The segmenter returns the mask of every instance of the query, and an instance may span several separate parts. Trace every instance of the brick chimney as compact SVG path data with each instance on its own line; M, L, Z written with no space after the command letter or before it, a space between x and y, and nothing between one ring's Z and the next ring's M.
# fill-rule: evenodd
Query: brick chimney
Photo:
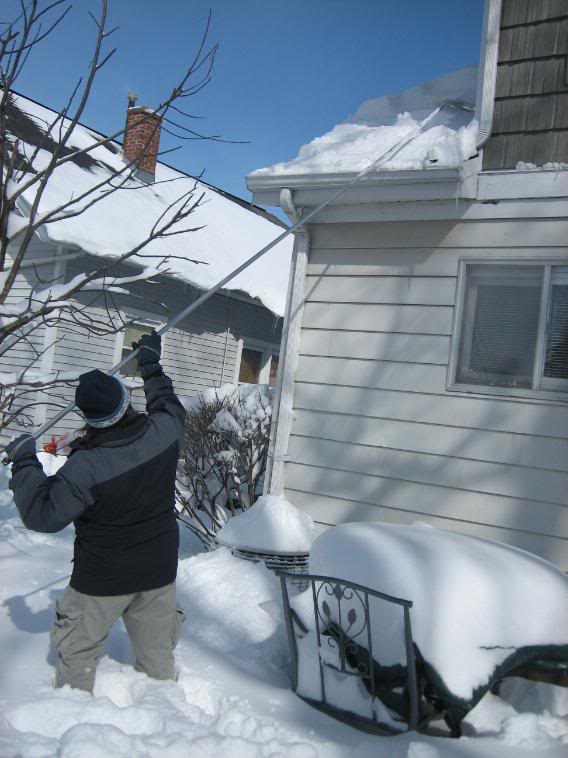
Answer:
M136 106L136 96L129 95L123 146L123 157L126 162L135 164L141 177L150 181L154 180L160 138L161 124L161 117L146 106Z

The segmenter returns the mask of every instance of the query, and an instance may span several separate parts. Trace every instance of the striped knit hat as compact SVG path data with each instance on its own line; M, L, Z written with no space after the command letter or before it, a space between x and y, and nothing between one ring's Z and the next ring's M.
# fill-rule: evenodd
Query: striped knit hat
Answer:
M117 423L124 415L130 404L130 393L123 383L117 377L106 374L100 370L96 369L80 375L75 395L75 402L81 411L88 425L95 428L107 428Z

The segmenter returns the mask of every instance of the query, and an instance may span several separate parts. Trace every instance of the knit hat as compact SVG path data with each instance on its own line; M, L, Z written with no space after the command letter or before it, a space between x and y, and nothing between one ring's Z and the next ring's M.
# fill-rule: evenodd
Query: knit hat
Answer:
M80 375L79 382L75 395L75 402L81 411L88 425L95 428L107 428L117 423L124 415L130 403L130 393L123 383L116 377L96 369Z

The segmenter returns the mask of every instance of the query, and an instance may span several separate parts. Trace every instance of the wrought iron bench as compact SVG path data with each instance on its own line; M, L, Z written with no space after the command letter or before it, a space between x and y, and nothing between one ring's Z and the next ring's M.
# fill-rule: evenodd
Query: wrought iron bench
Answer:
M381 734L396 734L418 728L432 717L431 708L426 712L419 700L415 656L410 619L411 601L390 596L363 586L336 578L307 574L302 577L311 592L313 607L309 613L298 614L287 586L298 576L281 570L280 577L285 619L292 665L292 690L311 705L353 726ZM376 630L371 628L377 617L378 603L400 609L403 638L401 642L402 662L386 666L379 666L380 651L374 650L373 641L377 639ZM352 681L342 685L348 677ZM343 697L340 691L342 686L345 692Z

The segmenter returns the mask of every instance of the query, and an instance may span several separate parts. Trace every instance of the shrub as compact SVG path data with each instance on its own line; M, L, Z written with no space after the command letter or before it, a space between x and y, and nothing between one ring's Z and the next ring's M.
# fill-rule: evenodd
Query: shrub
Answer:
M252 505L260 494L267 458L272 408L272 391L265 385L225 385L221 388L207 390L186 402L187 414L184 432L184 445L180 456L176 489L180 521L196 535L208 550L215 546L215 535L230 517Z

